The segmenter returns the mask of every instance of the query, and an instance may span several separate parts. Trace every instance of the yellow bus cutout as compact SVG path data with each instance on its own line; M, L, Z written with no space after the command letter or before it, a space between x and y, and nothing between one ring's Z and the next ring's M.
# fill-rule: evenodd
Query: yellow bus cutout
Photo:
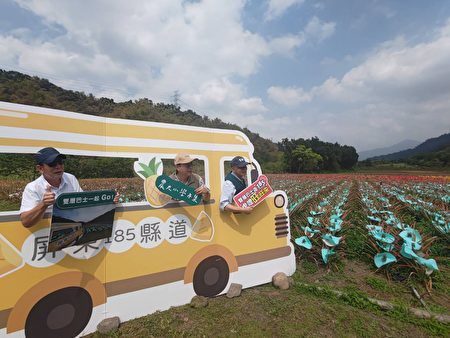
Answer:
M282 191L273 191L250 215L221 212L219 206L222 182L229 171L228 163L235 156L241 156L254 164L256 172L248 173L248 181L261 174L261 167L253 156L254 148L247 136L238 131L108 118L37 107L0 102L0 154L33 154L43 147L54 147L64 154L73 155L136 159L133 170L142 178L145 189L145 200L139 202L119 203L116 207L112 237L48 253L47 248L51 217L51 208L38 224L30 228L22 227L18 210L0 212L0 336L14 335L36 337L68 337L86 334L95 331L98 323L105 318L116 316L125 321L157 311L188 303L195 294L211 297L227 292L230 283L240 283L245 288L269 282L275 273L282 272L292 276L295 270L295 258L290 236L286 194ZM186 153L204 162L204 180L211 192L211 200L192 206L160 194L154 184L156 177L162 173L162 161L173 161L177 153ZM141 163L148 168L146 173Z

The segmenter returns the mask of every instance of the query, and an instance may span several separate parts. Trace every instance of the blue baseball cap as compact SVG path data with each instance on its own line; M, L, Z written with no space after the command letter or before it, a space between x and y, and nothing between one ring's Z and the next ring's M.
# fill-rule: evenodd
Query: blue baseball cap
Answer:
M250 163L246 161L243 157L239 156L235 156L231 161L231 166L233 167L235 166L240 168L245 167Z
M66 156L62 154L54 148L52 147L47 147L38 151L35 155L35 159L37 164L49 164L53 162L59 157L64 158L65 160Z

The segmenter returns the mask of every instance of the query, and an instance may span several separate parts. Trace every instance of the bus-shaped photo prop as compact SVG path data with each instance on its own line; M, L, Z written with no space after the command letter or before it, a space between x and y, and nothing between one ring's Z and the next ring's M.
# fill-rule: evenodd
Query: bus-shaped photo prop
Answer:
M82 236L61 250L51 251L53 216L65 210L75 210L84 208L66 208L71 202L66 199L46 211L42 220L30 228L22 226L19 210L21 191L33 178L1 182L8 190L5 199L18 198L18 202L3 201L0 217L0 336L67 337L87 334L94 331L102 319L117 316L124 321L187 303L196 295L211 297L226 293L231 283L240 283L245 288L270 282L274 273L281 272L291 275L295 272L295 258L290 236L286 194L282 191L274 191L259 197L258 204L251 214L235 214L219 210L221 188L233 157L242 156L256 168L248 173L247 182L252 186L252 178L263 174L258 161L253 157L254 147L245 134L237 131L108 118L45 108L0 102L0 163L24 163L18 170L6 170L18 175L28 167L34 169L33 154L45 147L53 147L67 156L65 170L85 168L80 165L69 166L69 162L82 163L94 158L100 160L83 173L103 171L109 173L101 188L97 181L86 176L78 180L85 193L106 189L119 189L121 201L117 205L107 204L90 207L113 208L105 212L113 221L110 236L95 230L91 233L100 235L82 241ZM195 204L185 200L181 189L176 197L158 189L156 180L175 173L174 159L178 153L185 153L197 159L192 167L210 191L210 200ZM83 218L63 216L72 235L90 223L99 230L99 221L105 214L100 211Z

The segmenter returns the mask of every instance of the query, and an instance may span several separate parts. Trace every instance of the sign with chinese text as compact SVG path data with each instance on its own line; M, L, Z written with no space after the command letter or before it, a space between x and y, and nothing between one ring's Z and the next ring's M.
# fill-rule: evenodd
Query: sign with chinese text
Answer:
M69 209L89 206L110 204L113 202L116 192L112 190L102 190L100 191L94 191L80 192L66 193L62 194L57 198L56 202L56 206L60 209Z
M260 175L256 181L238 194L234 196L233 201L240 207L255 207L260 203L272 193L272 189L269 184L266 175Z
M54 252L67 247L76 246L96 241L103 238L107 238L111 237L115 211L115 205L113 201L115 193L114 191L105 190L105 191L66 193L62 194L58 197L57 202L53 207L52 221L48 241L47 248L48 252ZM63 208L59 207L62 204Z
M197 205L202 201L202 196L195 193L195 189L186 185L179 181L173 179L166 175L159 175L156 180L156 187L162 192L172 197L173 199L185 201L187 203L191 205Z

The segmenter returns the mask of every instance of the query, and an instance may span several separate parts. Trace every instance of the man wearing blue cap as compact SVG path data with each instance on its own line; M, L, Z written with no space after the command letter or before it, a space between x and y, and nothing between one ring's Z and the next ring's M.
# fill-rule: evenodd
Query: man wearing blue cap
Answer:
M247 184L245 180L247 173L247 165L251 163L248 163L242 156L237 156L232 159L231 163L231 167L232 171L225 177L225 181L222 186L222 189L219 208L223 211L230 211L234 213L244 213L249 214L253 211L253 207L248 207L244 208L233 204L233 197L239 193L247 187Z
M35 156L37 170L41 173L41 176L34 181L27 184L23 193L20 211L20 220L25 227L31 227L41 220L48 207L52 206L55 202L57 197L62 193L73 192L81 192L82 190L77 179L74 175L64 172L64 160L66 156L62 154L54 148L48 147L38 151Z

